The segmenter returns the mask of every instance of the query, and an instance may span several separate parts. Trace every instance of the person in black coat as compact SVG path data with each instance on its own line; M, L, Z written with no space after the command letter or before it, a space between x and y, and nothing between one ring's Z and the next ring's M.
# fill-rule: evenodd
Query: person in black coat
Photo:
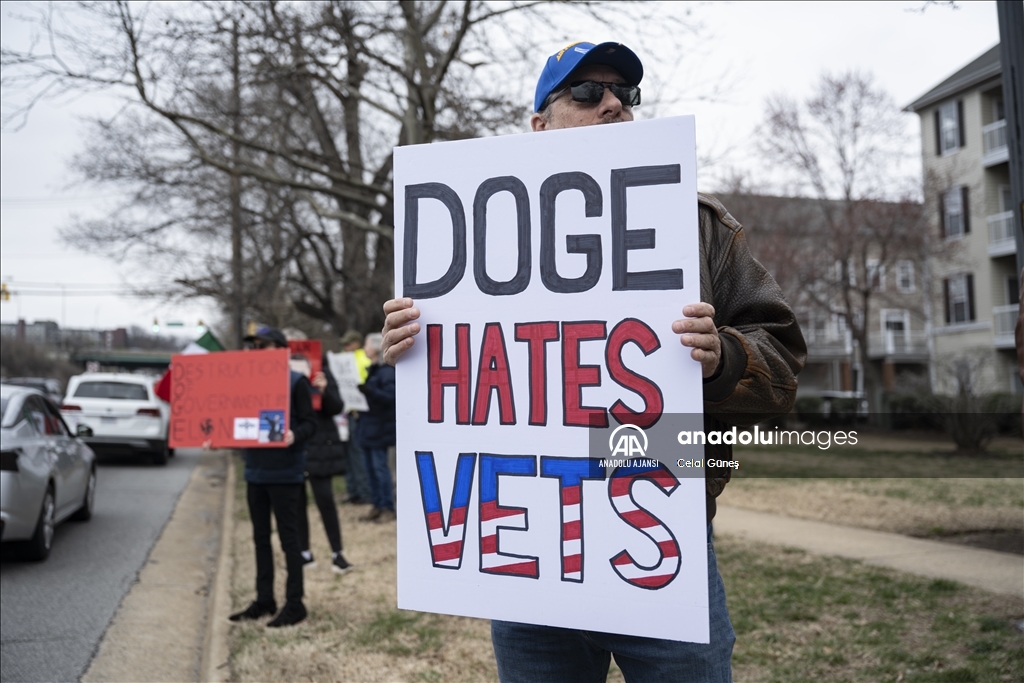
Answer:
M379 363L382 338L380 334L367 335L364 351L374 363L370 368L366 382L358 388L366 396L369 410L361 416L357 433L358 443L364 452L374 508L363 520L368 521L389 521L395 519L394 490L388 460L388 448L396 444L395 381L395 371L393 366Z
M289 424L280 437L288 448L247 448L243 450L248 507L253 529L256 563L256 598L246 609L228 616L231 621L254 620L277 612L277 605L274 594L274 564L271 540L271 514L276 521L279 539L286 558L287 576L285 605L275 618L268 623L268 627L290 626L304 620L308 614L303 603L303 565L299 535L298 509L303 496L306 444L316 431L316 418L311 402L311 386L304 375L291 370ZM275 328L264 327L244 339L251 349L287 348L287 341L283 333Z
M316 413L317 428L313 436L306 442L306 463L305 472L323 523L332 551L332 570L341 574L348 572L352 567L343 555L341 528L334 499L332 477L346 474L347 455L345 443L341 441L337 426L333 418L344 410L337 383L329 369L327 359L323 358L322 370L313 377L312 386L322 394L321 407ZM307 489L303 487L299 518L299 529L304 566L310 568L316 565L309 544L308 497Z

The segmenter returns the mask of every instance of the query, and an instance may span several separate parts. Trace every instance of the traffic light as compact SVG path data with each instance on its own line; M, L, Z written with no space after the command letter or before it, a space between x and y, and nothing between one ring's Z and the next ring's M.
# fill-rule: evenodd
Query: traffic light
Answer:
M160 326L157 318L155 317L154 317L152 325L152 332L155 333L159 333L160 330Z
M8 287L7 283L0 283L0 301L10 301L11 297L11 293Z

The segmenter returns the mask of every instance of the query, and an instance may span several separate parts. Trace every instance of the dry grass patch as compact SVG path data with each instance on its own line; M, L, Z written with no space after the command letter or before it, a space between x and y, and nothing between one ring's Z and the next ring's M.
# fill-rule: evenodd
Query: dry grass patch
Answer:
M338 505L346 557L357 569L341 577L330 570L330 549L315 504L309 508L312 550L318 565L305 573L305 601L310 618L293 628L265 629L265 620L233 625L229 640L233 681L337 681L368 682L497 681L488 621L397 610L396 605L396 550L394 522L383 524L361 522L357 519L369 510L364 506ZM239 469L233 549L232 608L243 609L254 596L255 564L241 469ZM285 562L275 535L275 582L279 605L284 595Z
M1024 601L992 595L948 581L923 579L838 558L825 558L739 539L723 538L717 541L718 558L738 639L734 660L735 681L746 683L903 681L910 683L953 681L1023 681L1024 637L1013 624L1024 617ZM329 569L329 550L315 506L309 508L312 548L319 565L306 572L306 601L310 619L295 627L269 631L262 622L233 625L229 635L233 681L497 681L488 621L396 610L395 525L357 522L365 507L339 506L347 557L358 569L340 578ZM848 524L870 518L870 505L888 497L875 487L887 480L870 480L861 491L855 482L788 482L777 480L740 481L725 489L732 497L768 501L791 508L817 498L820 506L814 514L823 515L828 504L857 508L859 517L837 520ZM240 469L233 546L232 602L240 610L252 599L255 566ZM936 503L937 488L904 496L887 496L911 507ZM277 596L284 596L283 556L277 549ZM608 681L623 681L614 662ZM953 507L985 509L988 504L966 505L961 501ZM800 495L788 500L787 486ZM954 483L951 496L965 491ZM999 493L984 498L997 501Z
M742 465L720 499L721 504L801 518L917 536L942 536L972 532L1000 531L1024 533L1024 479L1007 477L1024 468L1024 451L1019 440L1000 438L987 457L972 457L954 454L952 444L941 440L865 434L856 447L832 447L825 451L812 447L737 447L736 454ZM980 478L985 474L1001 475L1005 478Z
M988 530L1024 530L1024 483L1018 479L789 479L735 477L718 500L725 505L807 519L917 536L941 535L949 533Z
M1024 635L1014 625L1024 617L1024 600L990 594L949 581L920 578L843 559L816 557L801 551L723 537L715 543L737 639L733 662L735 680L754 683L904 681L908 683L943 682L1021 681L1024 677Z

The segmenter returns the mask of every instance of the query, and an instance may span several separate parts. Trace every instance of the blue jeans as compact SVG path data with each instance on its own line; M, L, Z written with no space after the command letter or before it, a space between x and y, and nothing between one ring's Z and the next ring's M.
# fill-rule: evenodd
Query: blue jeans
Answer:
M496 621L492 621L492 641L497 662L499 678L502 683L601 683L606 680L612 653L627 683L731 683L731 659L735 635L728 615L723 584L717 566L710 523L708 529L708 555L710 644L698 644L659 639Z
M393 484L388 462L388 448L364 448L365 462L370 486L372 502L375 508L394 511Z
M358 425L358 419L350 417L350 437L347 450L348 465L345 477L346 489L349 496L366 502L371 500L371 495L363 450L359 446L355 437L355 431Z

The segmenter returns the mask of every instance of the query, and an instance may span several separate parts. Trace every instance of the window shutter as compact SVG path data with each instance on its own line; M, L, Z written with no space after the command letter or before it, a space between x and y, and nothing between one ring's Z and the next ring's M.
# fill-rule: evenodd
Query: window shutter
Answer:
M970 233L969 190L967 186L961 186L962 214L962 221L964 234Z
M936 149L936 155L941 157L942 151L942 146L941 141L942 137L941 128L941 121L940 110L938 107L934 112L935 139Z
M963 100L957 100L957 123L959 135L959 147L965 147L965 131L963 111Z
M949 292L949 287L950 283L948 278L943 280L943 295L945 315L945 321L947 325L951 323L950 301Z
M946 237L945 213L944 198L944 194L940 192L938 196L939 228L939 233L940 237Z
M967 291L968 321L976 321L975 312L973 278L973 274L967 274L966 277Z

